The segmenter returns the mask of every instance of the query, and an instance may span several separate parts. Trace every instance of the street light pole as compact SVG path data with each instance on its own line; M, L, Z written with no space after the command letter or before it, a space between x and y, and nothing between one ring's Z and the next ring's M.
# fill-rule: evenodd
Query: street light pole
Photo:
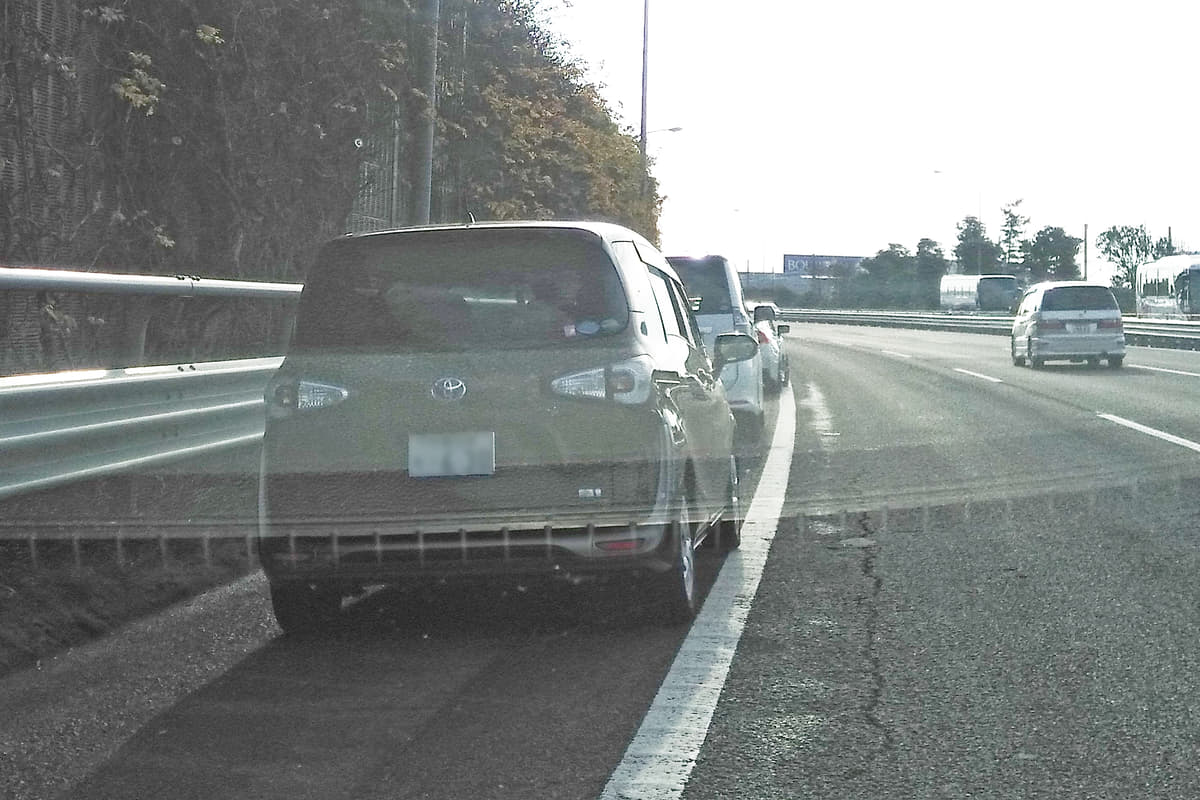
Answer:
M646 147L647 127L647 99L648 77L648 24L649 0L644 0L641 85L640 129L639 134L640 152L643 169L647 168L647 151Z
M644 0L643 11L643 31L642 54L641 89L640 127L638 136L641 173L640 180L640 194L643 198L647 193L648 179L647 126L648 51L648 26L649 0Z

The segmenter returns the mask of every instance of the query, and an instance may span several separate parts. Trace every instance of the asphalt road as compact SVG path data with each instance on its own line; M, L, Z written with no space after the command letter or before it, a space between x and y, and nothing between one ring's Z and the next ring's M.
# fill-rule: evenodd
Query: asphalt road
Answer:
M789 337L797 428L786 494L763 574L704 742L683 790L684 798L1200 797L1200 706L1196 518L1200 466L1200 354L1133 349L1122 371L1053 364L1039 372L1013 367L998 337L795 324ZM252 580L0 683L0 797L597 798L634 737L688 631L661 628L609 587L494 589L473 594L381 592L354 607L346 631L325 638L283 639L271 623L262 580ZM722 561L709 553L702 561L702 584L711 587Z
M799 523L780 531L705 746L685 792L686 798L1028 798L1192 798L1200 796L1200 694L1197 597L1197 452L1096 416L1101 411L1200 442L1200 354L1135 350L1121 372L1057 364L1043 372L1014 368L997 338L795 325L792 343L796 391L804 395L787 512Z

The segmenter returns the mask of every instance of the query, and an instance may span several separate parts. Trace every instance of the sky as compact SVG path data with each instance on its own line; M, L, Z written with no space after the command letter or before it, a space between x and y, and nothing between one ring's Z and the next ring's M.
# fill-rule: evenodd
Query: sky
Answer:
M784 253L870 256L896 242L914 250L921 237L935 239L949 255L957 241L956 225L966 215L979 215L992 239L1000 233L1003 207L1019 199L1028 238L1047 225L1082 238L1087 225L1089 277L1106 279L1112 268L1096 253L1095 236L1112 225L1145 225L1155 239L1170 234L1177 245L1200 250L1200 160L1195 157L1192 79L1198 70L1194 41L1200 5L1154 0L1120 4L1027 0L1000 3L767 0L650 0L647 140L664 203L660 227L665 253L725 253L743 269L779 271ZM541 0L545 25L566 42L566 52L582 62L621 121L636 134L640 115L643 0Z

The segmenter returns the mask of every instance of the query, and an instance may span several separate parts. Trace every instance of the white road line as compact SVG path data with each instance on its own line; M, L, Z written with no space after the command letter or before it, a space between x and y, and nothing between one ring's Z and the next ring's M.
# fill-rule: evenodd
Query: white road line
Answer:
M766 463L743 526L741 547L729 554L716 581L637 732L604 789L600 800L675 800L681 796L698 757L760 581L782 509L793 452L796 411L791 391L780 394L778 418Z
M1002 379L997 378L983 374L959 368L955 368L954 371L963 374L990 382L995 383L1005 383Z
M1097 412L1097 416L1114 423L1196 452L1200 452L1200 443L1179 437L1112 414Z
M881 350L880 352L884 354L904 359L910 359L913 357L909 354L903 353L895 351L887 350Z
M1200 373L1165 368L1161 368L1142 365L1127 365L1130 367L1137 369L1165 373L1200 378Z

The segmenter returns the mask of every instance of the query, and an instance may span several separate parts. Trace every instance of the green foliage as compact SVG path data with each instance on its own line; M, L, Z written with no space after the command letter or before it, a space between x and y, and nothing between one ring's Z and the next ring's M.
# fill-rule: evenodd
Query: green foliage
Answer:
M1022 252L1022 238L1025 227L1029 221L1029 217L1020 214L1018 209L1023 200L1019 199L1003 207L1002 211L1004 218L999 246L1002 259L1007 271L1011 271L1013 266L1020 263Z
M986 274L996 272L1001 260L1002 252L1000 246L990 240L987 236L985 227L976 216L967 216L958 225L958 242L954 250L955 257L959 264L963 273L970 274Z
M892 242L886 250L881 250L874 257L864 258L860 265L863 271L855 279L858 299L861 305L880 308L910 308L919 304L920 293L917 287L916 272L916 260L906 247Z
M948 272L948 264L941 246L938 242L924 237L918 244L916 257L915 274L917 293L915 298L917 307L936 309L940 307L940 279Z
M442 0L437 104L414 86L409 54L417 49L414 4L389 0L328 3L305 0L117 0L69 4L78 33L54 52L47 52L31 5L4 4L6 27L0 38L15 62L0 78L0 99L30 98L46 72L57 71L59 83L84 75L70 108L63 108L57 129L69 131L71 142L41 142L35 125L23 130L14 107L0 107L0 142L16 142L13 162L30 168L16 189L0 187L6 227L0 255L30 261L68 261L119 270L292 280L302 278L305 258L316 242L342 231L354 199L364 187L365 143L382 143L399 165L414 160L413 129L436 107L434 221L459 221L471 210L481 219L589 217L623 222L656 239L659 201L655 182L645 174L634 135L619 129L597 91L535 20L535 0ZM51 197L45 183L51 172L73 182L66 194L87 198L73 209L22 210L21 199ZM409 199L408 169L397 169L400 204Z
M1023 240L1022 245L1023 263L1028 271L1030 282L1036 282L1046 280L1074 280L1079 278L1080 272L1076 259L1082 239L1068 235L1063 228L1047 226L1039 231L1032 240Z
M656 241L659 204L656 184L643 169L636 137L619 129L595 86L584 82L581 70L564 55L564 49L539 28L534 18L535 3L517 0L496 5L468 0L448 0L442 4L444 25L443 97L439 109L442 133L439 172L451 186L434 208L435 217L450 221L464 218L469 210L479 219L564 218L581 217L619 222L637 230Z
M1098 235L1095 243L1098 250L1106 259L1117 265L1118 271L1113 275L1112 283L1114 287L1133 287L1137 266L1149 260L1154 255L1154 247L1150 236L1145 227L1140 226L1113 226Z

